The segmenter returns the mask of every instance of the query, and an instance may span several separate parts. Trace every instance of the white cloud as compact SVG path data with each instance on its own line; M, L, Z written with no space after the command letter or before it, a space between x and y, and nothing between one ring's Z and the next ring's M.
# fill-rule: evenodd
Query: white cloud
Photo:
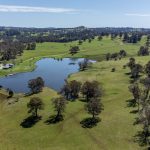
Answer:
M124 15L129 16L142 17L150 17L150 14L146 14L134 13L127 13Z
M6 5L0 5L0 12L15 12L30 13L69 13L78 12L78 10L69 8L70 9L66 8L54 8L42 7L38 7L22 6Z

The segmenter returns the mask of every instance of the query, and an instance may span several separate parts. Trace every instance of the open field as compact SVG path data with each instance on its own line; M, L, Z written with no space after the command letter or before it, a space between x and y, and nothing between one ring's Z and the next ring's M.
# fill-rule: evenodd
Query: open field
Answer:
M0 96L0 126L1 130L0 135L0 150L77 150L128 150L138 150L143 149L134 141L134 137L141 128L139 125L133 125L137 114L129 113L134 109L127 107L127 100L130 100L132 97L128 90L129 82L129 76L125 75L130 71L127 69L123 69L123 65L127 63L130 56L136 56L140 46L144 44L145 40L145 36L139 44L124 44L118 39L113 41L109 38L104 38L101 42L95 39L92 43L84 42L80 47L80 52L74 57L84 57L98 60L102 60L102 58L106 53L111 52L109 53L117 52L122 49L126 50L128 54L128 57L117 61L103 61L95 63L89 70L72 75L69 80L75 79L80 81L91 80L98 80L103 86L105 93L102 99L104 106L104 110L100 116L101 122L95 127L91 129L82 128L80 122L84 119L89 116L84 109L84 102L80 101L80 99L75 102L68 102L64 120L58 124L48 125L44 122L49 118L49 116L55 114L51 105L51 99L57 96L57 93L51 89L45 88L42 93L35 95L42 98L45 104L45 109L39 112L43 118L31 128L24 128L20 126L22 121L29 116L26 105L31 97L25 97L21 94L15 95L13 99L7 100L7 96L6 92L2 90ZM71 45L76 45L77 42L63 44L61 43L48 43L38 44L36 51L27 51L20 57L16 61L16 67L10 72L21 72L33 70L35 67L35 62L42 57L72 57L68 54L68 50ZM150 57L136 57L137 63L146 64ZM8 74L10 71L1 71L0 75ZM116 67L116 72L111 72L112 67Z
M91 129L86 129L81 127L80 122L85 118L89 116L84 109L84 102L80 101L80 99L75 102L69 102L66 109L64 121L57 124L52 125L48 125L44 122L50 117L48 116L53 115L53 109L51 106L51 98L57 95L55 91L45 88L43 92L37 95L42 98L45 104L45 110L38 112L44 117L36 124L30 128L23 128L19 125L23 120L29 116L26 105L30 97L22 97L22 95L16 96L14 97L19 97L19 102L9 105L8 104L7 100L4 100L4 95L2 95L2 101L0 104L0 126L1 130L0 135L0 149L5 150L48 150L105 150L138 150L143 149L137 144L139 143L134 142L134 137L141 128L137 125L133 125L135 120L136 116L135 114L129 113L134 109L127 107L127 100L130 100L132 97L130 93L128 92L129 78L125 73L129 72L128 68L124 70L122 66L128 62L128 57L119 61L110 61L108 62L104 61L94 64L92 68L84 72L80 72L71 76L70 80L75 79L80 81L89 80L97 80L102 83L105 93L102 101L104 105L104 110L100 116L101 122L95 127ZM137 62L144 64L149 60L149 57L137 57ZM116 67L116 72L112 73L111 71L112 67ZM13 99L9 101L16 100Z

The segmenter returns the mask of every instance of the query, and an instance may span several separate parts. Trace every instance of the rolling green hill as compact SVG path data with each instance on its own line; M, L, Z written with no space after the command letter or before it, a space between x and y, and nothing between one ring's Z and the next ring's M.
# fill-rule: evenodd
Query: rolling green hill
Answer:
M121 49L125 49L128 53L128 57L117 61L103 61L93 64L92 67L84 72L80 72L72 75L68 80L76 79L82 82L88 80L97 80L103 85L104 95L102 98L102 102L104 106L104 110L100 116L101 122L95 127L91 129L82 128L80 122L85 118L89 116L84 109L84 103L79 99L75 102L68 102L64 120L57 124L46 125L45 121L54 113L51 103L51 99L57 96L56 92L50 89L46 88L40 94L36 95L42 98L45 105L45 109L39 112L42 116L41 120L31 128L22 128L20 125L23 120L29 116L26 105L31 97L25 97L21 94L16 95L8 101L5 96L6 92L1 90L0 98L1 102L0 103L0 150L92 150L141 150L142 148L134 141L134 137L141 128L139 125L133 125L137 114L129 113L134 109L127 106L128 102L132 97L128 90L129 82L128 69L123 69L123 65L127 63L130 56L136 56L140 46L144 44L145 36L139 44L124 44L118 39L111 41L110 38L106 38L101 41L94 40L92 43L85 42L80 47L80 52L74 57L86 57L98 60L102 60L101 58L108 52L112 53L117 52ZM63 44L57 43L48 43L38 44L36 51L26 51L22 57L17 59L15 63L20 63L11 71L13 72L28 71L33 69L35 61L43 57L70 57L68 50L71 45L76 45L76 42ZM136 57L137 63L146 64L149 59L149 56L145 57ZM116 67L116 72L111 72L112 67ZM0 71L1 76L9 72L8 71L4 72ZM22 63L18 62L22 59Z

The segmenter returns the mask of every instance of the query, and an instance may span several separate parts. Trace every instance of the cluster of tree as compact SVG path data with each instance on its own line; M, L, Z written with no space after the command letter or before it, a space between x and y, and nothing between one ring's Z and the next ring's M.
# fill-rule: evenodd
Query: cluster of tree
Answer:
M139 51L138 52L138 56L145 56L149 55L149 48L147 47L141 46Z
M86 101L89 101L91 98L100 97L102 96L102 88L100 87L98 82L96 81L91 82L87 81L82 85L81 83L75 80L74 80L70 82L65 81L67 82L66 83L62 89L60 93L68 100L71 99L75 99L79 97L79 93L81 92L82 94L86 99Z
M124 36L123 41L129 43L136 43L140 41L142 37L142 34L140 33L125 33Z
M150 47L150 35L147 36L146 46L149 47Z
M98 35L98 41L101 41L103 38L101 34L99 37Z
M148 146L149 148L150 144L150 61L142 68L144 68L143 71L146 75L147 76L143 79L139 79L141 80L135 82L131 85L129 86L129 90L132 94L134 98L132 102L134 107L137 105L138 106L138 110L137 110L139 115L138 118L137 123L138 123L142 124L143 128L142 132L140 134L140 142L142 145L144 144Z
M135 80L139 77L139 74L143 72L143 66L140 64L136 63L136 62L135 58L130 58L128 63L127 64L127 65L130 69L131 73L130 71L131 77L132 78Z
M113 33L112 35L111 33L111 40L113 40L118 37L118 34L117 33ZM119 35L120 35L120 34L119 33Z
M22 54L24 49L25 49L25 45L24 44L17 41L2 41L4 42L0 42L0 60L2 61L7 60L7 61L11 59L15 59L17 55L21 55Z
M33 43L28 43L26 47L26 50L35 50L36 48L36 43L35 42Z
M127 54L125 50L121 50L117 53L118 52L114 53L111 53L113 54L107 53L106 56L106 60L108 61L114 59L115 60L123 58L127 56Z
M81 83L75 80L74 80L70 82L68 82L66 81L65 85L63 87L60 92L67 100L72 99L74 100L75 99L79 97L79 93L81 88Z
M84 71L88 68L89 68L91 64L88 59L84 59L83 61L79 62L79 69L80 71Z
M56 120L54 121L59 121L63 119L63 113L65 110L67 102L67 100L70 100L78 98L80 93L80 91L86 100L85 109L88 113L92 115L92 120L95 120L97 115L99 115L103 109L103 106L101 102L102 90L102 88L100 88L99 83L96 81L91 82L87 81L82 85L81 83L75 80L74 80L70 82L66 82L66 84L63 88L60 93L63 94L60 96L52 99L52 104L56 113L55 118L52 118ZM33 118L35 118L39 117L38 112L38 110L40 110L44 109L44 105L43 100L37 97L32 97L27 105L28 109L28 113L32 113Z
M78 98L80 94L81 93L85 99L87 103L85 106L85 107L88 112L88 113L92 114L94 120L95 118L95 116L99 114L102 110L103 109L101 101L101 99L103 91L101 87L97 81L91 81L93 82L86 81L83 85L79 82L75 80L74 80L70 82L66 82L66 83L62 89L60 93L66 98L64 99L70 100L74 100Z
M8 27L10 28L4 27L0 27L0 40L10 39L13 40L14 38L19 41L25 43L38 42L36 43L49 42L69 42L79 40L85 41L87 39L93 39L91 38L98 36L99 38L97 39L101 40L103 36L107 36L111 35L112 39L116 38L118 35L121 39L122 38L124 34L124 41L126 42L135 43L140 40L141 36L144 35L149 34L149 29L145 29L125 28L88 28L81 26L82 27L72 28L22 28Z
M38 97L32 97L28 103L27 103L28 113L31 113L32 115L32 119L36 119L41 117L39 115L38 112L39 110L43 110L44 108L44 104L42 99ZM60 121L63 117L63 113L65 109L67 101L66 100L64 97L60 96L60 97L55 98L52 100L52 104L54 108L55 113L56 111L55 120Z
M76 52L77 54L80 49L79 46L73 46L69 49L69 53L72 55L76 54Z

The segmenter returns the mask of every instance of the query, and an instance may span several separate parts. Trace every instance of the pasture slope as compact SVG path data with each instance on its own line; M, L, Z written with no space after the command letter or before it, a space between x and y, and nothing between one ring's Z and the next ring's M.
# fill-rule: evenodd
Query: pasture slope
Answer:
M31 97L25 97L21 94L15 94L14 98L7 100L7 93L3 90L0 91L0 142L0 150L92 150L140 150L144 148L139 147L138 143L134 142L134 137L141 128L140 126L133 124L137 115L130 113L134 108L127 107L127 101L131 99L132 97L128 90L129 82L128 69L123 69L123 65L127 63L130 56L136 56L140 46L144 44L145 36L139 44L124 44L118 39L111 41L110 38L105 38L101 41L97 41L96 38L92 43L84 42L80 47L81 51L74 57L85 57L100 60L108 52L112 53L124 49L128 52L128 57L117 61L103 61L93 64L92 67L84 72L80 72L72 75L68 80L72 80L75 79L80 81L93 80L97 80L103 85L104 91L104 95L102 99L104 110L100 116L101 122L95 127L91 129L82 128L79 122L89 116L84 109L84 102L80 101L80 99L75 102L68 102L65 114L64 121L57 124L47 124L46 121L54 112L51 103L51 99L57 96L57 93L51 89L47 88L37 95L43 99L45 105L45 109L39 112L42 117L42 119L30 128L24 128L20 126L22 121L29 116L26 105ZM27 51L20 57L16 61L16 67L10 72L18 72L33 70L35 61L43 57L71 57L68 53L69 45L76 45L76 42L63 44L59 43L48 43L38 44L36 51ZM150 57L136 57L137 63L146 64ZM3 75L9 73L8 71L2 72L1 70L0 75ZM116 72L111 72L112 67L116 67Z

